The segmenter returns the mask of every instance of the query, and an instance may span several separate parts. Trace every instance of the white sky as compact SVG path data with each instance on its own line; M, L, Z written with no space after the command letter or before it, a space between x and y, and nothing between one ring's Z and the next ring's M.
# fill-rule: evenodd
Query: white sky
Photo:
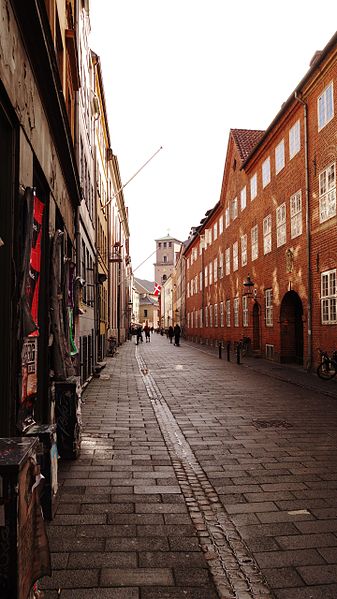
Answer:
M154 255L140 269L134 269L155 250L155 239L169 234L182 241L186 239L192 226L198 225L206 210L212 208L219 199L229 132L230 128L265 129L307 71L314 52L324 47L335 32L337 20L337 0L284 0L280 2L273 0L146 0L91 0L91 47L101 58L112 148L118 159L123 184L127 181L161 145L162 150L127 186L124 192L125 203L129 209L131 258L135 276L154 281Z

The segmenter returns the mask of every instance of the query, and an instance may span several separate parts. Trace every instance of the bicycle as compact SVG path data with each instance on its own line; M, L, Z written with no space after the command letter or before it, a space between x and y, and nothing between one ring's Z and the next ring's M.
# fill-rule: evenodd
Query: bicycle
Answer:
M326 380L330 380L336 376L337 372L337 350L333 350L332 357L329 356L328 352L318 348L318 351L320 355L321 362L317 368L317 374L321 379Z
M242 357L249 355L251 343L251 341L250 337L245 336L239 341L240 345L240 348Z

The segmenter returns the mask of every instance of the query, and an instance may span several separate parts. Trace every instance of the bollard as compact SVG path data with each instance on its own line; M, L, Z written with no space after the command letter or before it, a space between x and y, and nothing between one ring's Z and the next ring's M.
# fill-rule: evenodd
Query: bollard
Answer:
M222 359L222 345L221 341L220 341L218 349L219 349L219 359Z
M227 360L229 363L230 359L230 341L228 341L227 344Z
M241 344L240 341L237 345L237 364L239 365L241 364L240 359L241 348Z

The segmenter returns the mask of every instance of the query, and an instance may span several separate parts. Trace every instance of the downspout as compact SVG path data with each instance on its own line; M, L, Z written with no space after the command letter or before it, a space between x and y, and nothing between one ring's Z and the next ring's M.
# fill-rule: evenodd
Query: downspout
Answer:
M307 353L306 370L310 371L312 364L312 292L311 269L311 248L309 202L309 170L308 163L309 165L308 154L308 125L307 104L298 95L297 90L294 93L294 98L303 105L304 115L304 147L305 169L305 213L306 235L306 247L307 269L307 292L308 296L307 303Z

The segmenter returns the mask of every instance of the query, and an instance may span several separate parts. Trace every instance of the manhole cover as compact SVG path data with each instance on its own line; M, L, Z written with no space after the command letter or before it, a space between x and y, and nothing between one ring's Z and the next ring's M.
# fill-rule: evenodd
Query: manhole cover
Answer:
M284 420L253 420L253 424L259 428L292 428L293 426L292 424Z

